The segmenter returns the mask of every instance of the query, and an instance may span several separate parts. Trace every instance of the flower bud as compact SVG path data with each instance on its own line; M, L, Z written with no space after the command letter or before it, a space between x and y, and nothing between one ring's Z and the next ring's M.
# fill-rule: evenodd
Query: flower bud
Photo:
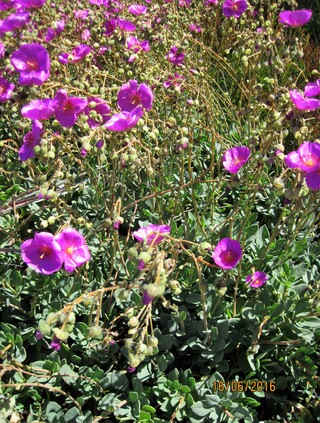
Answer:
M67 340L69 336L69 332L62 330L58 328L54 328L53 331L54 334L59 340L63 341Z
M43 319L39 321L38 329L40 332L42 336L46 336L50 335L51 331L51 326Z
M59 314L54 312L52 312L48 314L46 319L46 323L50 325L51 325L55 324L58 320L59 318Z
M275 178L273 182L274 187L279 190L282 190L285 186L285 185L282 179L280 178Z
M85 296L84 295L82 302L85 307L87 307L91 306L94 301L94 298L93 297Z
M151 255L149 253L145 252L141 252L138 256L137 258L138 260L142 260L144 263L145 264L149 263L151 259Z
M102 335L102 328L100 326L94 325L95 326L91 326L89 330L89 337L96 339L101 337Z
M205 255L209 252L208 251L212 249L212 247L210 243L206 242L203 242L199 245L198 250L201 255Z
M134 368L138 367L138 366L141 362L140 358L137 358L139 357L132 355L134 354L128 354L128 357L129 365Z
M150 284L146 287L146 291L149 296L153 298L163 295L163 294L165 291L165 285L162 285Z
M71 312L68 317L68 313L62 313L59 318L60 323L63 324L67 318L67 322L65 323L73 324L74 326L76 319L76 317L74 312Z
M128 324L131 328L133 328L139 325L139 319L135 316L134 316L130 318Z
M149 345L152 347L156 347L158 346L158 342L159 342L157 337L153 336L150 336L148 340Z

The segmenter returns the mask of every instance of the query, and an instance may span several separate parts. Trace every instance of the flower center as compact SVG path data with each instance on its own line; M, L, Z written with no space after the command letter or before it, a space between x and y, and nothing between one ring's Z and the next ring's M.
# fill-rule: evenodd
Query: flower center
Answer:
M318 161L319 163L319 158L316 156L312 154L308 154L306 158L303 160L305 164L306 165L310 167L311 167L317 164Z
M34 140L34 138L31 132L30 132L25 135L25 140L24 142L29 149L33 144Z
M136 106L140 104L141 103L141 99L139 95L140 94L134 93L132 95L131 93L130 99L131 103Z
M50 257L51 253L51 248L46 245L41 245L40 250L40 259L45 259L49 257Z
M72 256L74 252L76 249L75 247L69 247L66 249L66 253L70 256Z
M30 59L26 61L28 68L31 71L38 70L39 66L38 62L37 61L33 59Z
M73 106L70 100L67 100L67 101L64 106L63 109L64 111L69 112L73 110Z
M238 11L238 4L237 3L233 3L231 7L231 8L234 12Z
M0 84L0 97L5 91L5 86Z
M229 250L230 251L224 251L221 253L221 257L223 261L229 264L230 264L235 261L236 256L234 252Z

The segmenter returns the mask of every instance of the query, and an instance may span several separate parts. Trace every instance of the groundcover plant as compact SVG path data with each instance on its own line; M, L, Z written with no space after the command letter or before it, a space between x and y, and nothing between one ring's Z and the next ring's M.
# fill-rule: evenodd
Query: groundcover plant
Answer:
M220 0L87 0L0 0L0 376L0 422L188 422L311 422L319 421L320 259L320 47L319 43L320 9L318 1Z

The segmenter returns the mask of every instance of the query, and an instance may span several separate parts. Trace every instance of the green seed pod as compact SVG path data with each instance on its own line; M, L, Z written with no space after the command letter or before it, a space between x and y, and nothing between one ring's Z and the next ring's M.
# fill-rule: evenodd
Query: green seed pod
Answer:
M132 261L137 259L138 255L138 253L135 247L132 247L128 249L127 254L127 258Z
M59 314L54 312L52 312L48 314L46 318L46 323L50 325L51 325L55 324L58 320L59 318Z
M67 340L69 336L69 332L62 330L59 328L54 328L53 331L54 335L60 340L63 341Z
M53 225L54 224L56 220L55 216L50 216L48 219L48 223L49 225Z
M199 245L198 250L201 255L205 255L209 252L208 251L212 249L212 247L210 243L206 242L203 242Z
M146 357L154 355L153 354L153 350L154 350L152 346L149 345L146 350L144 354L145 354Z
M132 355L134 354L128 354L128 357L129 365L134 368L138 367L141 362L140 358L137 358L139 357Z
M285 187L285 185L282 179L278 177L274 179L273 184L276 189L281 190Z
M64 323L67 318L68 317L67 323L71 324L75 324L76 318L75 314L76 313L72 312L68 315L68 313L62 313L59 318L59 322L62 324Z
M91 326L89 330L89 337L96 339L101 337L102 335L102 328L100 326L94 325L95 326Z
M149 263L151 259L152 258L150 254L146 252L142 252L138 255L137 259L140 260L142 260L145 264Z
M137 348L137 352L140 354L145 354L145 352L147 348L147 347L144 343L140 342L139 341Z
M88 307L92 305L94 301L94 298L93 297L85 296L83 298L82 304L86 307Z
M165 285L162 285L150 284L146 287L146 291L149 296L153 298L163 295L165 291Z
M148 340L149 345L152 347L156 347L158 346L158 342L159 342L157 337L153 336L150 336Z
M131 328L133 328L139 325L139 319L135 316L134 316L130 318L128 324Z
M68 332L69 333L71 333L72 332L74 328L74 324L67 324L64 326L64 330Z
M119 292L118 297L119 300L124 300L124 301L128 299L130 292L127 290L121 290L121 292Z
M219 289L216 291L216 292L219 297L223 297L225 294L227 290L227 287L223 287Z
M126 339L125 343L125 347L128 351L132 350L135 344L133 340L131 339Z
M50 335L51 331L51 326L43 319L39 321L39 323L38 328L42 336L46 336Z

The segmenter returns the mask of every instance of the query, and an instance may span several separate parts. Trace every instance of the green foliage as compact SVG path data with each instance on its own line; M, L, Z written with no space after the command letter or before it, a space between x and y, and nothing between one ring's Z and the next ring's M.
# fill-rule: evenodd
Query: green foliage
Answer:
M249 11L239 19L226 19L221 13L221 5L209 8L194 0L189 8L174 2L153 1L148 5L152 27L141 28L141 17L130 15L126 8L119 15L138 24L134 37L150 41L150 52L139 51L131 63L125 40L130 36L118 28L111 37L105 35L106 8L83 1L76 5L60 0L31 11L37 26L37 35L30 27L2 37L8 51L0 60L6 76L16 84L15 97L0 105L0 314L0 346L1 362L0 422L76 422L80 423L126 421L148 423L189 422L319 422L320 261L319 224L319 191L308 190L301 172L286 167L282 157L306 141L318 141L320 125L316 112L295 110L288 90L304 88L306 82L318 79L315 23L319 28L319 6L315 6L314 19L307 28L285 28L277 23L280 9L297 7L295 2L250 1ZM34 158L23 163L17 159L23 136L29 131L30 121L20 115L21 106L35 99L53 97L58 88L65 88L71 95L102 97L116 114L119 88L130 79L153 86L154 105L130 132L110 132L103 126L90 128L83 114L72 128L63 128L53 119L46 121L41 145ZM36 273L22 262L20 244L42 230L54 234L69 226L81 231L90 249L91 260L71 274L63 270L49 276ZM40 42L39 38L59 17L58 6L69 16L63 33L46 45L51 57L51 78L39 87L19 87L17 74L10 71L10 55L23 43ZM222 238L238 239L243 249L242 261L228 272L215 266L211 252ZM79 25L90 26L92 54L75 64L62 65L56 57L83 42ZM251 148L250 161L234 175L226 171L220 161L226 149L242 145ZM132 233L147 224L171 225L171 233L160 243L137 242ZM186 53L184 65L177 68L164 57L174 44ZM265 271L270 279L260 288L250 288L245 279L255 271ZM163 84L176 73L183 76L181 87L165 88ZM81 21L74 15L74 8L89 9L89 19ZM200 33L190 32L189 24L195 22L203 28ZM151 304L144 304L143 292L153 293ZM55 337L59 337L61 350L54 350ZM301 2L312 9L311 0ZM104 141L101 149L96 146L97 140ZM145 268L137 268L143 258ZM80 155L85 145L88 154Z

